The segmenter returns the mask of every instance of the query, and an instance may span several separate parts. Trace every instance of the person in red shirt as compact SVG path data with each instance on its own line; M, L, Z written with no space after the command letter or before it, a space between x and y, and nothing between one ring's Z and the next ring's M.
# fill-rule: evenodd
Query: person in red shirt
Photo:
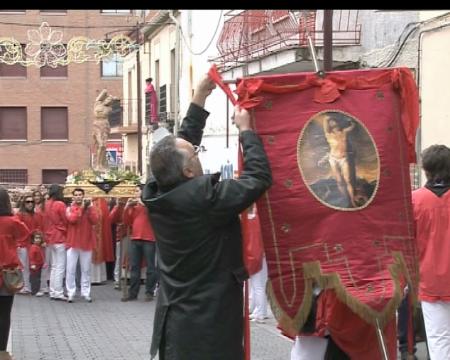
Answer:
M37 230L42 231L43 227L42 213L35 213L35 202L33 196L30 194L22 197L18 211L16 215L19 219L26 224L30 231L30 236L24 241L18 244L18 254L23 267L24 287L18 294L29 294L33 291L31 291L29 259L29 252L31 244L31 234Z
M116 249L115 256L114 279L114 289L120 289L120 260L123 255L121 249L123 246L122 240L127 234L128 227L123 223L123 213L127 198L118 198L117 203L112 209L109 215L109 219L112 225L116 225L115 238Z
M44 249L46 266L41 270L41 276L40 283L41 287L37 295L37 296L41 296L49 293L49 288L48 283L50 278L51 256L51 247L45 245ZM35 203L34 206L34 212L41 214L42 220L42 232L45 234L47 231L47 223L45 209L45 198L43 193L39 190L34 190L32 194ZM45 194L47 194L47 190L45 186L41 185L45 190Z
M416 228L416 237L419 259L419 291L427 338L429 353L432 360L450 359L450 226L450 148L444 145L432 145L423 151L421 155L423 168L427 179L425 186L412 192L413 211Z
M6 351L8 341L11 322L11 312L14 298L14 294L10 293L3 284L2 269L15 269L21 266L20 260L17 254L17 244L26 240L29 235L29 230L26 225L13 215L9 194L5 188L0 187L0 358L10 359L9 355Z
M49 198L46 202L45 211L45 237L48 245L51 249L51 264L50 277L50 299L67 301L67 299L64 295L63 278L65 273L66 255L65 243L66 243L67 224L66 213L66 206L63 200L63 188L57 184L51 184L48 192Z
M31 294L39 297L44 295L40 292L40 288L41 272L42 268L46 267L45 260L45 245L43 237L43 233L40 231L34 231L31 236L31 245L29 251L30 280L31 286Z
M76 291L76 271L78 259L80 260L81 278L81 296L88 302L92 301L90 294L91 290L91 266L93 249L96 247L96 235L94 231L94 226L99 222L99 214L89 199L84 199L85 191L81 188L75 188L72 193L73 195L73 202L71 206L67 208L66 214L68 222L67 239L66 245L67 251L66 284L68 299L69 304L73 302Z
M123 221L125 225L131 226L131 232L129 250L130 274L130 284L128 296L122 298L122 301L129 301L137 299L140 288L140 278L142 259L144 258L146 262L145 300L149 301L153 300L158 277L156 267L156 254L155 237L152 228L150 224L148 212L141 199L142 189L142 185L137 185L135 192L136 199L129 199L125 207Z

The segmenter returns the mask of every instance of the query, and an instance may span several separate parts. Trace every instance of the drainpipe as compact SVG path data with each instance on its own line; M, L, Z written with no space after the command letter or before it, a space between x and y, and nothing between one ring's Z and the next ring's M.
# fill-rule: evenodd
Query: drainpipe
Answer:
M192 54L193 53L189 52L189 92L190 96L192 95L193 85L193 69L192 58ZM191 50L192 48L192 39L193 35L192 30L192 10L187 10L188 22L188 32L189 46Z
M136 61L137 91L137 137L138 157L138 161L137 166L139 175L142 175L142 115L141 92L141 75L140 52L140 46L139 47L136 53ZM139 25L136 25L137 44L140 45L140 40L140 36Z
M178 132L179 126L179 89L180 73L179 69L180 65L180 26L178 21L175 17L172 9L169 14L169 17L175 22L176 26L175 54L175 73L174 96L174 132L175 136Z

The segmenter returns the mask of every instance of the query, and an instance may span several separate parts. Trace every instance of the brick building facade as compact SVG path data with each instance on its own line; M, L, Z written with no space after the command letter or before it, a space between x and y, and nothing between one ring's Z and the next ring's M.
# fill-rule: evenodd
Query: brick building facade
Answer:
M122 76L121 59L117 57L98 63L91 61L56 68L0 64L0 183L26 183L31 184L63 182L68 173L89 167L91 160L91 129L94 116L93 111L95 99L100 91L105 88L109 93L122 99ZM62 31L64 45L73 37L80 36L98 40L111 38L121 33L127 34L137 22L138 18L135 11L127 10L0 10L0 34L4 37L14 38L24 46L30 41L27 31L33 29L38 30L42 22L47 22L52 30Z

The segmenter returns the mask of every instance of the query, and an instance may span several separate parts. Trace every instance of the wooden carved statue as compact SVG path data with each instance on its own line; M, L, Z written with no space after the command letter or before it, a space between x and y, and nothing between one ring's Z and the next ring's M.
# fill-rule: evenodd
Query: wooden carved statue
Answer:
M93 136L95 156L93 162L93 170L103 171L108 169L108 164L106 154L106 148L108 139L110 132L109 115L112 111L112 104L117 98L108 94L106 89L103 89L96 99L94 107Z

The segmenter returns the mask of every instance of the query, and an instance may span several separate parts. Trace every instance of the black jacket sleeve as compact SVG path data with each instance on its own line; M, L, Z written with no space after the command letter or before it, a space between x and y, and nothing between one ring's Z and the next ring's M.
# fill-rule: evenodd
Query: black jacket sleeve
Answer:
M247 208L259 198L272 184L272 176L269 162L262 143L258 135L251 130L241 132L240 139L243 150L243 158L244 160L243 169L238 179L227 179L220 182L215 185L215 191L211 192L212 196L210 200L211 204L211 216L219 221L223 218L238 214Z
M184 139L188 141L194 145L200 145L202 138L203 132L209 112L208 112L201 107L191 102L190 106L178 132L177 136Z

